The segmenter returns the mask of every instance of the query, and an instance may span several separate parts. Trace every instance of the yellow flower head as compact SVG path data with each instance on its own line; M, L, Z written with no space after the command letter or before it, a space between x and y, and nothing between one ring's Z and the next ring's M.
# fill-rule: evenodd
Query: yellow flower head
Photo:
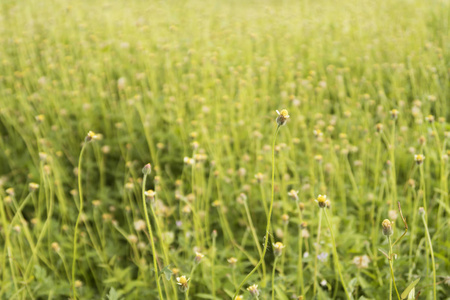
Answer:
M184 276L177 277L176 279L178 284L181 291L184 292L188 289L188 286L189 278L185 278L187 277L183 275Z
M231 257L228 259L227 260L230 265L234 267L236 264L238 260L234 257Z
M287 110L286 109L281 110L281 112L277 111L279 110L276 111L278 115L277 119L276 120L278 125L280 126L285 125L286 122L290 117Z
M276 255L278 257L282 255L282 251L285 246L284 244L280 242L277 242L273 244L274 251L275 257Z
M98 138L98 136L95 132L91 131L89 131L85 138L85 142L89 142Z
M327 196L325 195L321 195L319 194L316 201L318 203L319 207L323 208L326 207Z
M418 154L414 156L415 162L418 164L416 165L421 165L423 162L425 158L425 156L421 154Z

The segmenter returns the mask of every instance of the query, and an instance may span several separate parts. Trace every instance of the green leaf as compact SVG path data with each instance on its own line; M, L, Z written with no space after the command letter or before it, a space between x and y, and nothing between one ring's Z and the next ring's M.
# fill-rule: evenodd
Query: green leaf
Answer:
M107 296L108 300L120 300L118 292L113 288L111 288L108 295Z
M405 289L401 295L402 300L403 299L406 299L409 296L410 293L415 287L420 280L420 278L419 278L414 281Z
M164 274L167 281L168 279L168 282L173 274L172 270L169 267L171 266L169 265L167 266L166 266L162 269L160 270L159 275Z

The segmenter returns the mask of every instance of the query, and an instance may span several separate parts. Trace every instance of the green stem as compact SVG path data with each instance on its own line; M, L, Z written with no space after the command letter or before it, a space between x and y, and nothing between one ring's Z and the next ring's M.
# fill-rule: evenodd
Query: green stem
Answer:
M432 244L427 224L425 217L425 214L422 214L422 220L425 228L426 236L427 234L427 239L429 246L431 254L432 261L433 277L433 292L434 298L432 299L436 300L437 299L436 280L436 272L434 254Z
M401 300L396 284L393 269L393 258L392 243L390 238L388 235L389 249L389 260L391 276L393 285L395 289L398 299ZM390 300L392 297L392 290L390 293Z
M85 142L82 147L81 151L80 152L78 164L78 190L80 202L79 205L79 211L74 230L73 249L72 273L72 283L71 281L72 286L73 296L75 300L76 300L77 295L76 297L75 276L76 267L77 251L77 241L78 227L81 217L83 209L83 203L82 180L82 172L81 167L82 159L87 142Z
M264 249L261 258L257 264L254 268L243 280L236 291L232 299L235 299L239 292L243 286L247 281L252 274L257 270L259 266L263 263L265 255L267 251L267 247L269 239L269 232L273 207L274 197L274 185L275 163L275 148L276 140L279 130L280 126L278 125L276 129L276 130L273 142L272 153L272 192L268 218L267 222L265 239L264 242Z
M272 274L272 300L276 299L275 298L275 294L274 281L276 269L276 265L278 258L278 256L276 256L274 262Z
M161 287L159 281L158 267L156 253L153 236L152 229L148 215L147 205L145 197L145 190L146 184L147 174L144 174L142 186L142 198L145 216L149 234L150 238L150 242L152 250L154 268L156 283L160 299L162 300L163 299Z
M341 271L339 260L338 256L337 249L333 232L331 224L327 213L326 208L324 208L325 213L325 217L330 231L333 248L334 256L335 263L338 270L338 271L342 286L343 286L347 299L351 299L347 290Z
M298 247L298 252L299 258L298 256L297 276L297 285L300 286L301 294L304 295L304 290L303 269L303 265L302 261L303 255L303 241L301 225L302 223L302 213L299 206L299 202L297 200L296 204L300 223L298 227L299 228Z
M194 262L194 265L189 276L189 280L192 282L193 275L196 268L198 264L197 262ZM189 299L188 297L190 289L190 285L192 284L189 283L188 287L185 294L185 299Z
M320 209L319 212L319 216L318 231L316 245L315 257L314 264L314 274L313 278L314 282L313 289L313 298L316 294L317 286L317 262L319 253L320 241L321 228L322 214L322 209Z

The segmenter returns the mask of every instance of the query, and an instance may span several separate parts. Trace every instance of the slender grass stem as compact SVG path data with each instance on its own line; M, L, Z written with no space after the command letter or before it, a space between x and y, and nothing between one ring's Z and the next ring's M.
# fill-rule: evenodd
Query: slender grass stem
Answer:
M147 174L144 174L142 185L142 198L146 222L149 234L152 251L153 261L155 276L156 283L160 299L164 299L162 295L162 291L159 280L159 274L158 270L157 257L154 241L152 229L148 214L147 205L145 195L145 190L146 184Z
M235 299L239 292L243 286L254 272L258 269L261 264L263 263L266 252L269 239L269 232L273 207L274 197L274 188L275 166L275 146L280 126L278 125L276 129L276 130L273 141L272 154L272 193L268 219L267 221L266 232L264 243L264 247L262 255L260 260L250 273L245 277L239 286L234 295L232 299Z
M395 280L393 266L393 258L392 243L390 238L388 235L389 249L389 261L391 276L391 284L393 284L395 290L397 295L398 299L401 300L401 298L398 291ZM392 286L390 286L390 299L392 299Z
M346 295L347 299L351 299L345 284L342 274L341 270L338 256L337 249L333 232L330 220L329 219L327 212L327 208L322 209L325 211L325 217L330 231L333 248L333 252L334 256L335 264L337 268L341 282L342 285Z
M82 147L79 157L78 164L78 187L79 201L80 199L79 206L79 211L74 230L73 249L72 273L72 283L71 281L73 296L75 300L77 296L76 294L75 277L76 271L77 249L77 242L78 228L81 217L83 210L83 202L82 179L82 172L81 168L83 156L87 142L85 142Z
M278 258L278 256L276 256L274 261L272 275L272 300L276 299L275 298L275 286L274 282L276 270L276 266Z
M432 245L432 243L429 232L427 222L425 218L425 214L422 214L422 220L424 225L428 243L431 255L432 262L433 278L433 299L436 300L437 298L437 294L436 285L437 287L436 280L436 271L435 264L434 253Z

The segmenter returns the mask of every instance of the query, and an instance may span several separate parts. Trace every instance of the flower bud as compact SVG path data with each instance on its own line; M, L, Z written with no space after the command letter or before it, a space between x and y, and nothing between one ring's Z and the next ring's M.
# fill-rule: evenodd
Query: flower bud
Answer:
M382 231L385 236L391 236L393 233L392 223L387 219L385 219L382 223Z
M150 175L151 173L151 164L149 163L147 164L143 167L142 172L145 175Z

